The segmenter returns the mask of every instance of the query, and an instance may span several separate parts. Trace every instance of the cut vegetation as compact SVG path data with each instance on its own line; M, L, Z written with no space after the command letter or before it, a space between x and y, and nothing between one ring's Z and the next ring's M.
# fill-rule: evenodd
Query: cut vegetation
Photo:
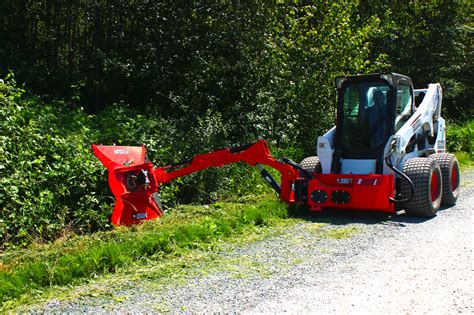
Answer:
M271 235L284 234L284 228L303 222L302 220L289 218L286 205L274 199L274 196L265 196L259 199L255 197L233 202L215 203L209 206L182 206L172 210L161 219L147 222L143 225L130 228L121 228L114 231L97 233L90 236L72 236L48 245L34 245L27 249L2 254L1 259L3 263L0 272L0 298L3 302L2 306L4 310L37 300L43 296L53 297L69 288L94 279L112 274L132 274L139 278L160 279L160 284L179 280L181 276L196 272L200 273L221 270L227 272L232 278L241 278L250 275L265 277L272 275L274 271L253 258L242 256L218 258L219 250L234 243L249 243ZM326 229L326 224L309 222L302 228L303 234L285 236L297 247L303 243L307 234L317 238L333 238L338 239L350 237L357 233L359 229L352 227L348 228ZM289 254L283 265L298 264L298 259ZM123 276L118 275L118 284Z
M241 234L254 227L269 225L287 217L286 206L266 196L259 201L216 203L210 206L184 206L172 211L161 219L128 229L123 228L108 232L102 232L91 236L75 237L48 245L38 245L26 250L1 254L2 268L0 272L0 299L4 301L40 290L49 286L74 284L81 280L95 277L102 274L113 273L120 269L136 264L140 261L166 259L183 255L187 251L195 249L200 250L211 250L222 240Z

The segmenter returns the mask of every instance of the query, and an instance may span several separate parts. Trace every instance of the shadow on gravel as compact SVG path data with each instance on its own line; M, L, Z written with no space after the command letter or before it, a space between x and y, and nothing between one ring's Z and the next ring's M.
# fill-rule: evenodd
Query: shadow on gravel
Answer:
M347 211L335 209L326 210L319 212L311 212L304 208L290 207L290 213L292 217L299 218L318 223L328 223L336 225L344 225L353 223L368 224L366 225L377 224L383 224L403 227L407 224L417 224L425 222L435 218L423 217L418 217L407 215L404 211L400 211L394 214L388 214L379 212L365 211ZM462 170L461 197L463 192L468 186L472 187L471 181L474 183L474 168ZM441 206L438 213L451 209L452 207Z
M343 225L357 223L369 225L375 224L394 225L403 227L407 224L417 224L425 222L433 218L421 217L415 217L407 215L402 211L392 214L369 211L352 211L336 210L327 210L319 212L300 211L292 214L292 217L299 218L317 223L327 223L335 225ZM447 207L439 210L449 209Z

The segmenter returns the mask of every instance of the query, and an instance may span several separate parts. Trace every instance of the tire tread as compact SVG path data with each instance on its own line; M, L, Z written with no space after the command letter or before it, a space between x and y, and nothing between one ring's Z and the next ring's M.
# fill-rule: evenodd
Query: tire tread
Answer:
M415 187L414 194L410 200L402 204L402 208L404 208L407 214L411 215L429 217L435 216L439 208L440 203L433 205L430 192L431 186L430 177L432 172L439 168L438 163L434 160L427 158L410 158L405 164L403 171L412 181ZM402 191L402 195L406 196L410 194L410 186L406 181L402 181L401 189Z
M300 164L304 169L310 172L321 173L322 173L322 169L319 157L315 156L309 156L311 157L306 157Z

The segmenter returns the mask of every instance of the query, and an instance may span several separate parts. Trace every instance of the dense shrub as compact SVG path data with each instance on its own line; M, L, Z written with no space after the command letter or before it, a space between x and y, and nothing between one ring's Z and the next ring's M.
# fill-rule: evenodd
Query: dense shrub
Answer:
M44 103L39 98L27 95L23 89L17 88L13 79L10 75L5 82L0 82L0 124L1 128L0 145L0 168L2 175L0 179L0 231L2 247L14 244L26 244L33 240L53 240L67 230L78 232L91 232L109 227L109 217L113 201L107 187L107 176L104 168L93 155L90 148L91 143L112 143L132 145L150 142L149 151L155 156L165 156L167 148L159 142L167 140L161 134L173 136L171 127L158 120L149 120L122 106L111 107L100 116L91 116L84 113L82 109L72 109L63 102Z
M84 233L110 228L109 218L114 201L108 189L106 170L93 154L90 148L91 143L134 145L146 144L148 155L156 165L164 165L181 160L202 150L210 150L212 145L228 145L220 138L222 127L207 121L190 131L179 130L169 121L149 114L149 118L122 104L117 104L109 107L99 115L88 115L81 109L74 109L60 101L46 103L17 87L11 74L5 81L0 81L0 237L0 249L14 245L25 245L33 241L49 241L69 232ZM208 202L222 197L267 191L256 170L239 164L222 168L208 170L162 186L162 197L166 207L179 200L184 202L197 201ZM191 146L190 135L203 135L195 139L195 147Z
M0 36L0 74L11 68L22 82L26 81L33 92L48 98L55 96L79 104L89 113L97 113L116 103L122 103L139 109L140 113L172 121L178 130L198 134L198 143L186 144L200 151L206 146L218 146L222 143L246 143L263 136L279 147L297 146L304 148L306 155L314 150L314 139L331 125L334 99L333 79L336 75L372 71L369 55L371 38L374 38L379 28L379 20L375 18L359 21L356 15L358 6L357 2L344 0L336 2L319 1L311 3L222 2L212 3L197 1L186 2L120 1L113 5L107 2L32 3L0 2ZM209 130L211 134L202 134Z
M443 110L444 116L460 121L474 114L472 81L474 44L472 40L472 8L464 1L441 0L437 1L410 1L362 0L359 5L357 15L363 23L376 17L380 20L380 27L375 37L371 39L371 53L374 59L384 53L388 70L408 75L412 78L416 87L424 87L429 83L440 82L444 88Z
M49 240L55 238L68 228L81 231L92 231L107 227L110 203L104 190L106 186L106 177L104 171L93 157L89 147L95 133L90 124L90 118L80 110L71 110L62 101L47 105L34 97L26 96L25 91L15 86L11 77L4 83L0 81L0 124L1 128L0 159L2 175L0 179L0 217L2 221L0 227L1 247L13 244L25 244L33 240Z
M447 141L448 151L457 153L457 156L461 164L468 165L474 164L474 119L470 119L464 123L459 125L454 124L454 122L447 122Z

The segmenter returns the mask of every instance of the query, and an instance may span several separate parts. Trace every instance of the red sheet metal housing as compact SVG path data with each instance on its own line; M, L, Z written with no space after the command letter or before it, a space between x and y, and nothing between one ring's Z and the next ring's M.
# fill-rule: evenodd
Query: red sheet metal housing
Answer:
M314 178L308 182L308 204L311 210L316 211L326 208L334 208L370 211L377 211L390 213L394 213L394 204L388 198L394 196L394 178L392 174L387 175L375 174L362 175L350 174L314 174ZM331 195L336 191L343 191L349 193L349 199L347 203L337 203L332 200ZM323 190L328 196L327 201L318 203L311 198L312 191Z
M108 171L108 176L109 186L116 200L111 218L112 225L131 225L139 223L146 219L147 220L155 218L162 215L162 211L154 199L154 194L158 192L158 184L154 176L154 171L152 163L145 161L145 147L113 146L92 145L93 152L106 167ZM144 183L137 183L137 177L144 177Z

